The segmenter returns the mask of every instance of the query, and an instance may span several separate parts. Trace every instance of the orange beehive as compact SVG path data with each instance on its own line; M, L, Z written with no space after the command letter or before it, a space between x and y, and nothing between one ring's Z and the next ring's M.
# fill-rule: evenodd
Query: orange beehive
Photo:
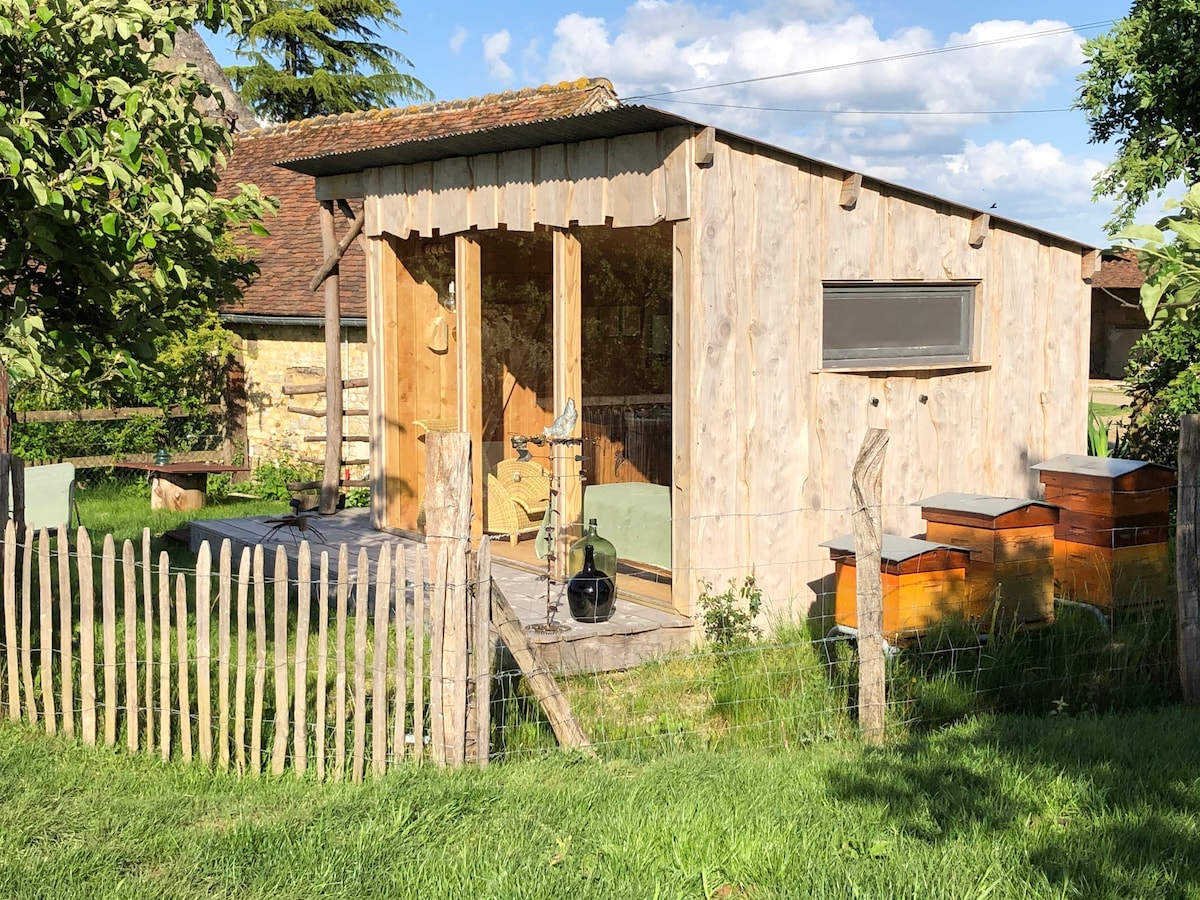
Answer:
M1176 473L1166 466L1131 460L1064 455L1032 467L1038 471L1048 501L1063 508L1055 532L1055 576L1063 596L1090 603L1106 610L1162 602L1169 590L1172 564L1168 546L1170 495L1176 484Z
M968 591L972 607L986 622L1027 623L1046 621L1053 617L1054 585L1054 529L1060 516L1056 507L1033 500L948 492L919 501L927 527L926 539L965 547L971 552L967 571Z
M881 564L883 595L884 636L889 642L924 632L933 624L945 618L973 618L976 614L969 603L966 580L968 553L964 549L934 542L885 534L882 541ZM831 557L836 563L835 620L839 626L858 628L856 599L857 569L852 535L845 535L820 545L829 548Z

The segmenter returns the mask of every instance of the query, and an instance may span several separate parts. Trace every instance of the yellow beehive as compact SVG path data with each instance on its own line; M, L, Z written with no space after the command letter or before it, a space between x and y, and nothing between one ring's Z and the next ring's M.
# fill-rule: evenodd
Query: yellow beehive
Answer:
M969 595L972 604L987 625L994 620L1001 624L1045 622L1054 617L1054 530L1060 511L1053 506L1033 500L950 492L919 501L927 527L926 539L965 547L971 552L967 574Z
M927 541L884 534L881 555L881 570L883 585L883 634L889 642L923 633L932 625L947 618L973 619L977 614L969 602L966 581L967 552L960 548ZM829 548L836 570L835 620L839 626L858 628L856 595L857 585L857 563L851 534L821 544Z
M1065 596L1109 610L1162 603L1170 591L1172 562L1168 545L1170 495L1176 485L1176 473L1170 468L1140 461L1063 455L1036 466L1048 501L1063 508L1055 531L1054 566L1060 592Z

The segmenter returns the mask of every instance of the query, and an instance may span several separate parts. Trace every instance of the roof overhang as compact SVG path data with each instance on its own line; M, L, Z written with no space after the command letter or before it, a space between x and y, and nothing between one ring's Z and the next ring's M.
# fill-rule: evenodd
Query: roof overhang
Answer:
M599 111L522 123L508 124L478 130L421 138L354 150L286 159L275 162L278 166L316 177L350 174L372 168L436 161L443 159L534 148L657 131L685 125L701 128L702 124L670 113L644 106L619 106Z

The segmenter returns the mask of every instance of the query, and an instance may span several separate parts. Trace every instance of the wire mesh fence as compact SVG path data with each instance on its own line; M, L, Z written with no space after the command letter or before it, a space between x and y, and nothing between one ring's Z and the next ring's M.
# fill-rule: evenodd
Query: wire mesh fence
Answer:
M411 556L402 576L392 578L405 602L356 604L357 575L329 583L323 606L315 590L303 599L294 575L284 577L282 602L269 572L260 583L268 599L258 606L251 583L241 638L237 637L237 586L224 597L198 586L196 572L169 570L164 614L159 568L138 552L128 567L114 550L93 549L81 568L80 545L73 535L64 547L69 574L64 582L57 555L42 563L42 543L17 540L6 565L0 647L0 702L8 716L82 732L89 707L98 741L127 744L131 721L145 751L216 766L223 757L233 768L317 772L352 778L433 753L430 739L442 720L430 701L450 675L432 637L439 624L434 609L414 606L415 594L434 588L421 563ZM706 617L697 609L694 643L688 648L649 655L645 662L610 671L547 671L593 751L604 757L643 760L679 751L761 749L794 752L816 742L855 739L859 732L858 637L853 628L838 628L837 613L769 623ZM1168 590L1108 609L1055 596L1050 617L1036 623L1004 618L970 619L938 605L938 621L907 634L887 636L886 728L893 738L979 714L1081 715L1161 705L1178 699L1176 597ZM498 760L538 755L559 746L555 724L530 685L531 669L516 664L493 634L487 695L487 759ZM478 598L484 582L450 578L446 588ZM582 639L608 640L620 630L601 622ZM63 695L61 672L74 670L72 696ZM233 626L222 643L220 621L232 608ZM366 576L371 583L379 575L379 558L371 558ZM400 680L395 673L401 646L409 647ZM130 683L143 687L140 701L127 701ZM397 728L397 697L410 698ZM89 665L94 673L90 689L78 678ZM238 693L246 723L236 725ZM238 652L247 657L238 687ZM899 600L895 589L884 594L885 605ZM385 741L378 743L376 722L384 723ZM347 601L339 608L339 587L343 582ZM580 639L578 624L563 639ZM744 603L736 591L727 602Z

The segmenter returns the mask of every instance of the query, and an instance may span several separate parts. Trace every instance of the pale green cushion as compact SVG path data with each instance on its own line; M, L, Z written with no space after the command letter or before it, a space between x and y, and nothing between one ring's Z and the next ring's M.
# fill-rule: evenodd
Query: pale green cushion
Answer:
M599 534L613 543L619 560L651 565L669 571L671 567L671 505L670 488L664 485L641 483L619 483L585 486L583 522L596 519ZM539 558L545 558L548 547L544 534L551 515L549 510L537 535L536 550Z
M24 471L25 489L25 519L27 524L37 528L56 529L59 525L70 526L75 480L75 466L69 462L37 466L27 466ZM10 488L9 513L12 509L11 492Z

